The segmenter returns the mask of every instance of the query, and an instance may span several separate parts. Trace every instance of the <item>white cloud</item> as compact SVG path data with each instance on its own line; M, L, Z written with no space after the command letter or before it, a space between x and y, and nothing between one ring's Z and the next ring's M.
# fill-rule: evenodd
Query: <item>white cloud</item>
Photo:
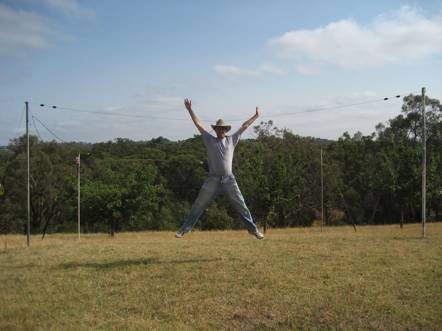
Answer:
M261 77L266 74L279 75L277 76L285 75L286 71L275 65L270 63L265 63L260 66L259 69L252 70L250 69L244 69L236 66L230 65L215 65L215 71L220 74L225 76L234 78L245 77Z
M94 18L95 14L93 10L83 7L75 0L39 0L45 5L59 11L68 16L82 17L89 18Z
M40 49L50 47L51 43L50 39L57 33L53 30L45 19L41 16L33 12L28 12L21 10L14 10L4 5L0 4L0 55L24 55L35 49Z
M300 73L307 76L311 76L318 75L320 72L320 67L316 65L312 64L298 63L300 64L296 64L296 70Z
M376 17L370 24L364 25L359 23L352 19L346 19L330 23L324 27L308 30L300 30L290 31L277 38L270 40L269 45L275 49L281 56L296 60L301 72L310 73L304 69L321 64L329 64L345 68L356 69L374 67L380 67L385 65L418 60L429 56L442 54L442 15L426 18L415 8L405 6L393 13Z
M267 63L265 64L263 64L260 68L262 72L268 73L276 75L283 75L287 74L287 72L273 64Z
M0 3L0 56L22 56L30 54L34 50L49 48L57 41L64 40L72 40L72 37L68 36L55 28L49 19L39 14L34 10L15 9ZM95 13L92 10L82 7L74 0L39 0L45 5L63 13L69 16L93 18Z
M216 64L215 69L216 72L225 76L234 77L257 77L262 76L260 72L256 70L243 69L236 66L228 65L217 65Z
M158 94L147 92L134 95L135 104L131 106L119 108L128 108L132 112L139 114L144 114L149 113L149 117L150 116L156 113L160 118L164 113L169 112L179 112L183 110L184 104L184 97L174 95Z
M147 94L138 96L135 104L120 106L110 106L104 107L102 111L106 112L124 115L118 120L124 123L130 123L137 122L141 120L145 120L150 118L155 119L175 119L179 120L185 118L185 113L183 113L184 106L182 97L162 95L154 95Z
M164 110L172 110L181 109L183 105L183 98L175 96L155 95L151 96L150 96L145 100L143 105L146 106L151 109Z

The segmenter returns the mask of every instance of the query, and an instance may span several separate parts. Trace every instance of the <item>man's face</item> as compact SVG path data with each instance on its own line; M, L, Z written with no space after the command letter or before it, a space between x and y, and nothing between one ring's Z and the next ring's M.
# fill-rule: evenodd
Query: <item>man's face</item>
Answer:
M225 136L227 132L227 129L224 127L215 127L215 131L217 135L218 139L223 139Z

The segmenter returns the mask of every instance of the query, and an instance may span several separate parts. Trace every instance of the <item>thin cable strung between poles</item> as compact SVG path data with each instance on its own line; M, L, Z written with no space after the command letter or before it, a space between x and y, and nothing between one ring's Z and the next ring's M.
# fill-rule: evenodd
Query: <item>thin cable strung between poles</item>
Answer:
M386 101L390 99L390 97L384 97L386 98L360 102L358 102L336 106L325 106L317 108L307 109L302 111L294 112L290 112L275 114L271 116L272 118L277 117L296 115L299 114L316 112L333 109L337 109L346 108L354 106L369 104L378 103L384 101ZM397 95L393 97L398 99L401 95Z
M35 122L35 118L31 112L32 122L33 120L33 125L36 131L37 135L41 141L43 140L40 134Z
M50 134L54 136L54 137L62 142L67 143L66 141L60 138L54 133L45 125L36 117L33 115L31 115L33 119L35 118Z
M53 105L54 106L48 106L44 104L37 104L41 107L49 107L53 109L58 109L70 111L75 112L87 113L104 115L115 116L119 116L133 118L157 119L170 120L186 120L187 122L187 119L181 118L173 118L157 116L138 115L134 114L128 114L116 112L105 111L101 111L97 110L98 111L82 109L66 107L57 106ZM32 103L32 104L37 105L36 103Z
M392 97L385 97L381 99L370 100L366 101L356 102L348 104L326 106L322 107L303 110L295 112L291 112L279 113L263 116L261 118L272 118L279 117L296 115L305 113L318 112L328 110L346 108L354 106L369 104L373 103L377 103L395 98L398 98L402 95L396 95ZM45 104L41 104L31 103L43 107L49 107L53 109L57 109L78 112L96 114L112 116L120 116L132 118L159 119L165 120L169 120L188 121L184 118L177 118L157 116L140 115L120 113L118 112L102 111L98 111L82 109L66 107L58 106L49 106ZM243 121L243 119L230 119L225 121L233 122ZM215 120L204 119L200 120L207 121L213 121Z

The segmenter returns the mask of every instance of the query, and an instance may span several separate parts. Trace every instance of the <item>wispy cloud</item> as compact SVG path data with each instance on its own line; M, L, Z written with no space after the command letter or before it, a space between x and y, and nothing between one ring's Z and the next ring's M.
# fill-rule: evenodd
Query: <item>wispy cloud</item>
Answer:
M130 106L130 109L138 114L155 113L159 116L163 113L168 112L181 111L183 107L183 97L175 95L165 94L159 93L144 92L134 96L135 105Z
M325 26L314 29L289 31L280 36L269 41L269 45L282 57L294 59L298 66L298 71L308 75L312 72L305 68L314 68L326 64L349 69L360 69L419 60L432 55L442 54L442 15L431 17L426 17L416 8L405 6L395 12L378 16L371 23L366 25L359 23L353 19L345 19L330 23Z
M68 16L82 17L89 18L95 18L95 13L92 9L82 6L75 0L40 0L43 4L49 7L59 11Z
M51 46L51 38L58 34L50 25L48 21L43 17L33 12L28 12L21 10L14 10L0 3L0 55L18 55L20 56L28 54L31 50L46 48Z
M155 95L154 95L147 97L143 104L144 105L151 109L166 110L172 110L181 109L183 104L183 99L177 96Z
M285 75L287 72L279 67L275 65L270 63L268 63L261 65L260 70L261 72L277 75Z
M48 18L34 10L17 9L0 3L0 56L23 56L28 55L36 50L48 48L61 40L72 40L72 38L59 30L53 22ZM93 11L87 8L80 6L76 0L40 0L43 4L68 16L92 18L96 16Z
M266 74L279 75L283 75L287 73L284 70L273 64L269 63L266 63L261 65L258 69L246 69L231 65L215 65L215 71L220 74L224 76L233 78L246 77L253 77L255 78L264 76Z
M298 63L295 67L298 72L306 76L312 76L317 75L320 73L320 69L319 65L314 64Z
M216 65L215 67L215 71L220 74L225 76L234 77L258 77L262 75L259 71L255 70L244 69L236 66L230 65Z

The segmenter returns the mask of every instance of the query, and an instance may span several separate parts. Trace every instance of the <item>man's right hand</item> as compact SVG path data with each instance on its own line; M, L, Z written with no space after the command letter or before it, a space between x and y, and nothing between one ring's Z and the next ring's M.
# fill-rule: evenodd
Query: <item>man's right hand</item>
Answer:
M202 123L193 111L192 108L191 100L186 98L184 101L185 106L189 113L192 119L198 130L202 135L204 132L205 131Z
M188 111L191 111L192 109L192 105L191 100L186 98L184 101L185 106Z

